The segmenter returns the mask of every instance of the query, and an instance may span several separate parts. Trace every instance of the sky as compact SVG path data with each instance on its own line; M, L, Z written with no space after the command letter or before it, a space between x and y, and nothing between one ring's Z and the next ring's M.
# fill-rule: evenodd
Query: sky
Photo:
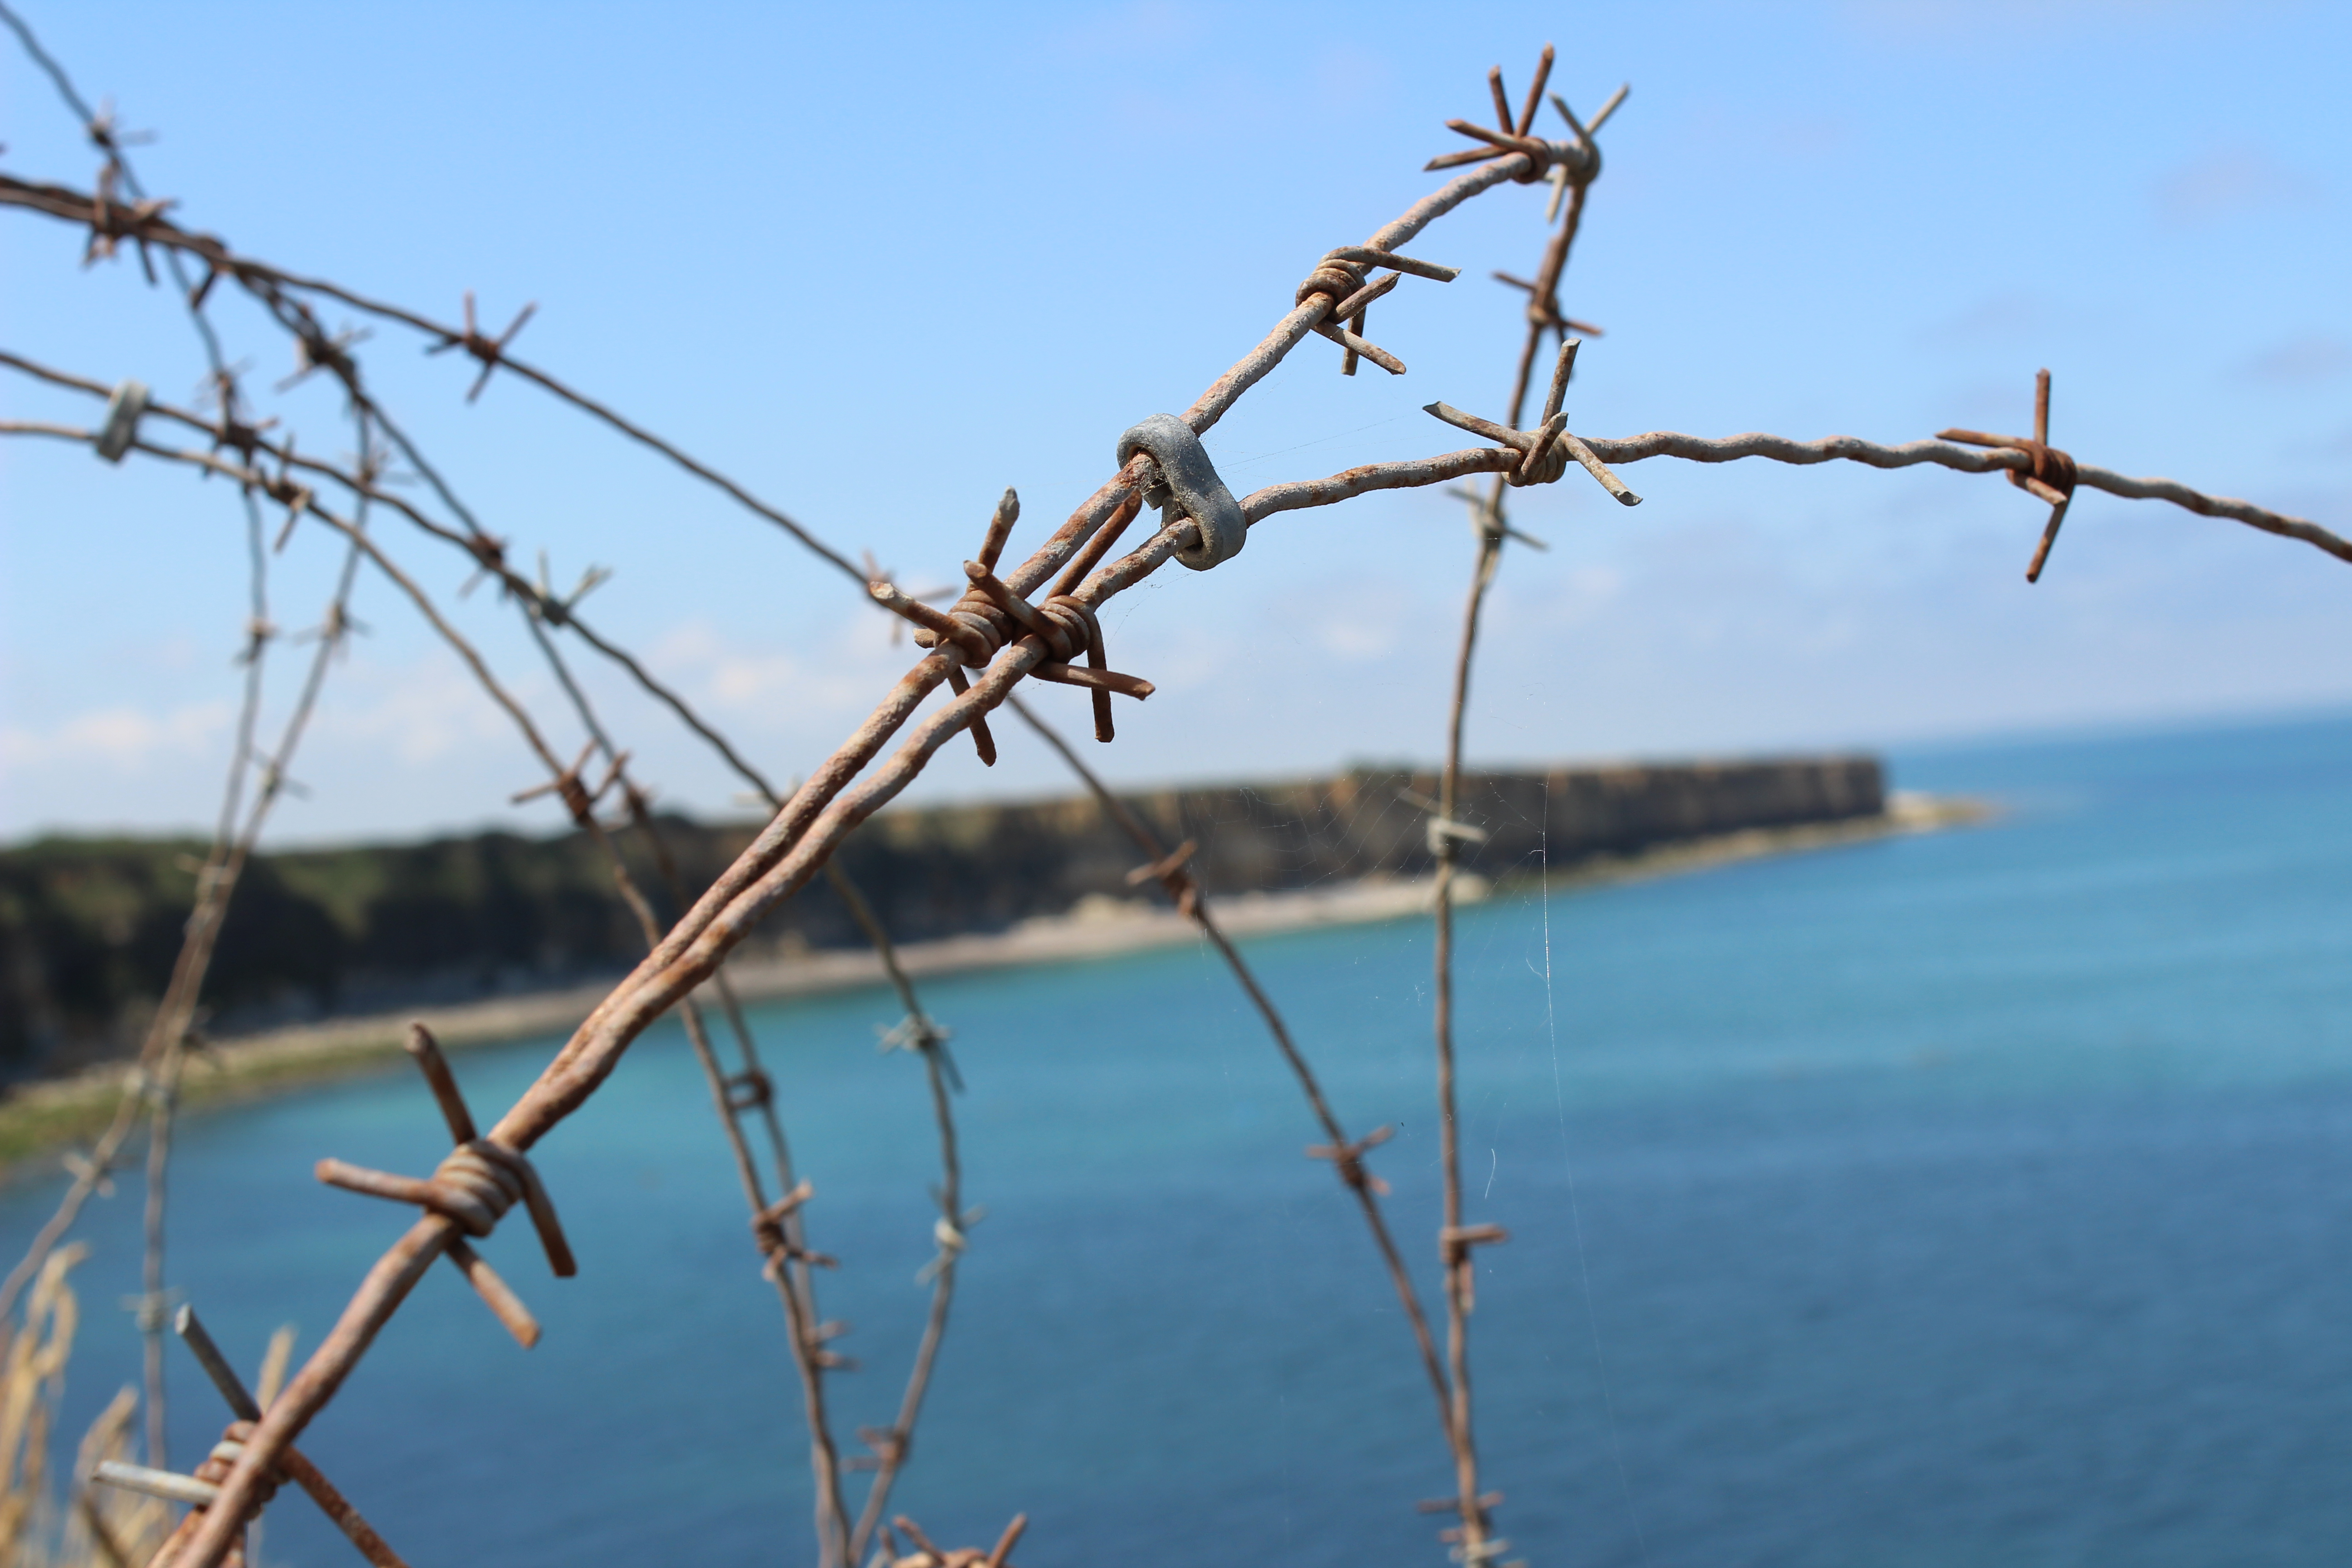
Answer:
M133 156L177 220L278 264L450 320L470 289L493 325L536 302L516 351L723 469L852 555L867 549L913 588L948 583L1008 484L1024 497L1016 559L1110 473L1118 434L1148 413L1181 410L1276 321L1320 253L1366 236L1433 187L1448 118L1486 119L1490 64L1520 93L1542 45L1559 48L1552 86L1583 114L1627 82L1562 293L1569 314L1595 323L1569 399L1572 430L1922 438L1947 426L2026 430L2036 368L2053 371L2053 440L2087 463L2183 481L2352 530L2352 10L2319 5L1900 3L1324 7L1180 3L963 7L553 5L353 6L20 2L82 90L156 137ZM2157 504L2084 495L2038 586L2021 579L2045 509L1988 476L1654 460L1623 470L1645 504L1622 510L1581 479L1514 495L1515 521L1550 547L1507 552L1492 603L1467 737L1472 763L1754 753L2339 704L2352 700L2352 572L2310 548ZM473 368L381 321L355 349L380 393L517 562L616 574L583 607L782 779L805 773L846 735L910 659L884 616L773 526L509 375L467 404ZM243 510L227 485L58 443L0 439L0 837L208 825L230 753L247 588ZM1113 664L1159 686L1089 758L1118 783L1287 776L1441 755L1449 666L1475 549L1463 507L1431 489L1279 516L1213 574L1164 571L1105 616ZM1463 446L1422 404L1500 413L1522 330L1519 298L1487 274L1532 269L1544 241L1542 191L1506 185L1432 226L1412 249L1465 270L1451 285L1408 279L1371 317L1409 374L1339 376L1336 347L1310 339L1206 443L1233 491ZM388 584L372 575L269 840L282 844L561 823L515 734ZM66 225L0 210L0 347L192 403L205 363L182 307L129 258L86 267ZM388 517L378 534L536 710L560 716L556 691L509 605L465 585L468 563ZM738 784L679 727L588 659L582 673L639 774L680 809L739 814ZM215 313L257 401L310 452L348 452L351 426L323 376L275 391L294 368L286 340L224 286ZM0 36L0 169L87 189L97 161L44 79ZM951 745L908 798L1061 794L1068 775L1017 725L1001 721L997 769ZM271 617L290 634L319 618L338 556L315 525L270 560ZM0 373L0 417L90 423L90 402ZM275 649L264 736L282 722L305 648ZM1087 728L1083 694L1047 688L1034 700L1074 735Z

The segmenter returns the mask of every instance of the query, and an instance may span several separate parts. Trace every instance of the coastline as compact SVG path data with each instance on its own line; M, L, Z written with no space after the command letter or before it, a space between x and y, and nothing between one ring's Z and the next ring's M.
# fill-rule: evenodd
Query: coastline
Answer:
M246 1101L390 1066L405 1058L400 1045L411 1022L423 1021L449 1049L489 1046L571 1031L608 992L609 982L541 993L289 1026L216 1042L192 1058L183 1079L182 1104L188 1109ZM1586 858L1549 877L1553 889L1571 890L1695 872L1739 862L1975 825L1994 815L1984 802L1895 792L1880 816L1776 828L1751 828L1681 841L1630 855ZM905 944L898 954L909 976L919 979L1011 967L1108 958L1201 940L1189 919L1147 900L1092 896L1065 914L1025 921L1005 931ZM1318 889L1240 894L1210 900L1221 926L1234 939L1411 918L1431 908L1432 879L1365 879ZM109 1121L126 1083L127 1068L113 1062L68 1077L21 1085L0 1102L0 1179L13 1178L36 1158L93 1137ZM880 961L868 950L828 950L791 957L738 961L727 972L742 1001L755 1004L882 985ZM1456 885L1473 902L1533 884L1526 878L1493 889L1482 879L1465 875Z

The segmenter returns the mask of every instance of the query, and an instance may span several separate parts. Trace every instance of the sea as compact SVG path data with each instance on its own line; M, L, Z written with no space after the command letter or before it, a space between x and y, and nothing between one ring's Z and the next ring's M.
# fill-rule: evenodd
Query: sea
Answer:
M1510 1232L1480 1254L1472 1354L1480 1460L1510 1559L1546 1568L1918 1568L2341 1563L2352 1542L2352 715L1898 750L1895 784L1992 802L1985 824L1595 889L1530 881L1462 915L1462 1121L1467 1217ZM1416 1508L1453 1489L1432 1395L1385 1273L1265 1031L1213 953L1182 949L928 982L928 1006L953 1033L971 1238L940 1367L894 1506L943 1545L988 1544L1022 1511L1021 1565L1444 1563L1444 1517ZM662 1026L535 1155L581 1262L557 1281L519 1220L483 1246L546 1328L525 1352L446 1268L428 1276L303 1445L411 1563L808 1563L812 1492L800 1394L705 1088L676 1026ZM320 1156L423 1174L447 1142L416 1076L391 1070L186 1120L173 1168L170 1280L249 1370L281 1322L313 1346L405 1213L313 1180ZM819 1287L856 1367L829 1380L845 1444L893 1413L925 1310L937 1155L919 1063L877 1048L895 1008L878 990L754 1010L811 1202L810 1243L839 1258ZM1425 921L1256 939L1246 949L1351 1130L1396 1129L1371 1163L1433 1311L1439 1189ZM61 1443L138 1371L136 1180L91 1209ZM547 1038L459 1055L456 1071L487 1122L558 1045ZM331 1565L357 1558L290 1487L269 1510L263 1560ZM176 1344L170 1362L173 1455L183 1469L215 1438L227 1413ZM0 1192L0 1241L17 1248L57 1198L61 1176Z

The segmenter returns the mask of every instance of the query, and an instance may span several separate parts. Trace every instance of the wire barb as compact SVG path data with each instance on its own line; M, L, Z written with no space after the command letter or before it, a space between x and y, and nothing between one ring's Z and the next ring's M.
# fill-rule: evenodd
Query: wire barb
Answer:
M1328 251L1294 292L1294 304L1304 305L1318 298L1325 301L1325 310L1311 330L1346 347L1340 374L1353 376L1359 358L1368 358L1393 375L1405 374L1403 363L1362 338L1370 303L1386 294L1407 274L1446 283L1459 276L1459 269L1413 258L1374 247L1344 247ZM1367 268L1387 267L1390 274L1375 281L1367 282Z
M2045 367L2037 373L2033 436L2030 438L2000 436L1965 429L1945 429L1937 438L1969 445L2018 451L2028 455L2030 465L2008 470L2011 483L2051 505L2049 517L2026 573L2027 583L2037 583L2069 508L2081 474L2072 456L2049 445L2051 373Z
M463 330L457 333L444 333L444 341L425 350L428 354L441 353L454 348L462 348L483 366L465 396L468 405L476 401L499 365L503 362L506 349L535 312L536 301L527 302L503 332L491 339L478 329L474 292L467 290L463 295Z
M91 1480L190 1505L194 1510L156 1554L155 1562L169 1563L205 1511L218 1504L226 1482L263 1416L262 1405L250 1394L190 1307L180 1307L173 1326L231 1409L234 1418L203 1463L191 1476L112 1460L101 1460L91 1472ZM239 1516L240 1528L257 1520L280 1486L289 1480L299 1486L374 1568L408 1568L405 1563L305 1455L289 1446L278 1455L264 1487L248 1502Z
M352 1165L332 1158L320 1160L315 1172L320 1182L359 1194L416 1205L448 1221L465 1234L478 1238L488 1236L503 1215L518 1201L526 1206L552 1272L559 1278L574 1277L578 1268L551 1200L531 1163L517 1151L493 1140L470 1135L474 1121L432 1034L420 1024L413 1026L405 1046L428 1082L456 1145L429 1179L420 1180ZM496 1273L463 1241L452 1235L444 1242L446 1254L518 1341L529 1350L540 1337L537 1323Z

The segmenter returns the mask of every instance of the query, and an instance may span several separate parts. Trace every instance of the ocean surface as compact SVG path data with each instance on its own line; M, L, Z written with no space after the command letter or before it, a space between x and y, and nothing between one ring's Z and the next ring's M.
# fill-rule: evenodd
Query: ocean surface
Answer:
M1483 1250L1474 1354L1484 1468L1515 1552L1540 1568L2339 1563L2352 1544L2352 718L1898 752L1897 784L1998 799L1994 824L1607 889L1494 900L1464 918L1464 1133L1470 1217L1507 1225L1511 1242ZM985 1543L1024 1510L1023 1565L1443 1563L1434 1520L1412 1506L1451 1489L1431 1397L1383 1272L1264 1032L1212 956L1190 950L940 981L924 988L962 1070L967 1201L984 1205L915 1457L895 1501L943 1543ZM522 1352L448 1268L429 1277L304 1443L412 1563L580 1565L809 1561L809 1484L798 1392L704 1088L676 1027L662 1027L537 1155L583 1267L554 1281L519 1217L485 1247L547 1329ZM425 1173L446 1145L425 1088L398 1071L190 1120L174 1165L171 1276L248 1367L276 1324L298 1323L306 1354L405 1214L312 1181L320 1156ZM811 1242L842 1258L821 1289L864 1369L832 1380L843 1428L887 1423L923 1312L935 1153L919 1064L875 1050L889 999L874 992L762 1008L756 1017L814 1202ZM1399 1127L1373 1162L1426 1289L1437 1203L1426 924L1411 921L1256 941L1248 948L1350 1128ZM137 1186L94 1207L66 1417L69 1436L136 1371ZM460 1056L457 1070L486 1123L553 1049L547 1040ZM356 1559L290 1488L269 1513L268 1561L331 1564ZM172 1418L181 1467L215 1436L226 1412L175 1345ZM19 1247L59 1185L26 1182L0 1194L0 1241Z

